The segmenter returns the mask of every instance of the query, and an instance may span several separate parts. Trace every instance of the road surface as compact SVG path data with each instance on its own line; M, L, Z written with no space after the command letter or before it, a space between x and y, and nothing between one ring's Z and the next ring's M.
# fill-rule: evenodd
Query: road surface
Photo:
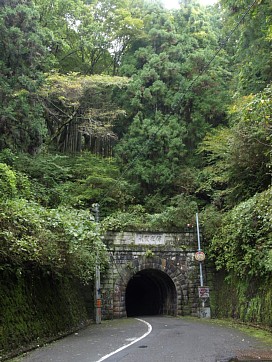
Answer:
M217 324L200 319L167 317L160 316L158 317L147 317L136 319L132 318L108 321L104 321L99 325L92 325L74 334L28 353L16 359L16 362L100 362L167 362L171 361L184 362L227 362L237 355L246 355L258 357L265 353L272 355L272 346L265 345L235 329L221 326Z

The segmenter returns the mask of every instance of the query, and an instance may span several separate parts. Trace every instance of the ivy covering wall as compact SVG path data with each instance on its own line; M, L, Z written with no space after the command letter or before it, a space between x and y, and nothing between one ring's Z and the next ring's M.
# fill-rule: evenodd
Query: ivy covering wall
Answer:
M92 316L92 310L88 310L84 297L83 291L79 284L74 279L67 277L56 278L51 274L45 273L39 269L30 268L26 269L14 269L10 268L10 270L1 270L0 277L1 282L0 293L0 303L1 307L0 314L0 355L6 357L10 357L30 347L36 347L52 339L56 338L73 331L80 327L84 326ZM90 293L90 298L92 293L92 286L88 286Z
M272 331L272 317L271 313L272 297L272 292L271 288L272 278L262 279L255 279L247 280L239 278L231 273L227 278L224 272L216 273L215 280L214 290L212 298L212 308L213 316L217 318L233 318L242 322L255 325L259 325Z

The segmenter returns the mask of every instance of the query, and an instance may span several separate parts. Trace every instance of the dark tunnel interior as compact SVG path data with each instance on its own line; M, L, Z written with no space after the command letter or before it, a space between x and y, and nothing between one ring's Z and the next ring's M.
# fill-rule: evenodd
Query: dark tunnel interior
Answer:
M151 315L161 315L159 314L175 315L176 311L176 288L171 278L164 272L154 269L145 269L135 274L128 283L126 290L126 310L128 318L129 317Z

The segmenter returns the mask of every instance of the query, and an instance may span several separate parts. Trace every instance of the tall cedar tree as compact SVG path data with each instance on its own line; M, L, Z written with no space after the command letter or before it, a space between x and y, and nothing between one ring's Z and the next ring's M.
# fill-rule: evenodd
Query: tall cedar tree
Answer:
M137 185L139 201L146 196L158 193L170 197L177 193L184 192L183 182L185 169L192 162L194 150L209 128L221 122L224 117L224 108L228 99L226 85L229 75L226 69L227 63L224 52L214 60L204 73L205 66L212 57L218 46L215 22L206 9L196 5L182 7L175 13L175 17L157 4L150 4L145 10L143 17L145 26L146 37L132 46L133 52L124 60L122 69L123 73L133 77L129 91L131 101L129 106L131 122L127 132L117 147L116 151L120 160L127 170L127 174L131 181Z
M45 67L45 55L46 51L43 41L44 37L38 23L39 15L35 10L31 0L3 0L0 5L0 101L1 105L0 112L0 149L7 148L15 149L33 154L38 150L42 143L46 130L45 124L42 115L42 109L35 94L40 84L42 77L42 71Z

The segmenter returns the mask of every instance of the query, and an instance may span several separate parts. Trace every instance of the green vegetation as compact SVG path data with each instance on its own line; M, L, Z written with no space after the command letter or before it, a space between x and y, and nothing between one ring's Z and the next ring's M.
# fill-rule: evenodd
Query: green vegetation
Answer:
M271 303L272 297L270 285L271 285L271 275L250 277L240 277L235 274L235 272L227 272L218 272L217 279L218 283L216 285L212 300L212 308L217 318L233 319L246 324L265 329L271 332Z
M58 274L65 275L66 271L82 280L86 282L93 278L96 257L99 256L102 266L106 264L106 252L94 222L89 219L89 215L86 211L63 208L53 209L48 210L34 203L22 199L11 200L1 205L1 234L2 246L1 251L2 269L11 264L17 267L26 267L26 265L37 265L44 270Z
M211 244L210 248L215 257L215 263L218 269L225 269L245 278L248 276L257 276L268 275L272 270L272 256L271 252L272 248L272 231L271 227L272 221L271 207L272 201L272 187L260 194L256 194L255 196L240 204L224 215L222 222L222 226L216 232Z
M180 230L193 222L197 209L205 229L208 257L226 278L214 299L217 315L221 305L225 315L249 322L262 323L271 327L271 320L264 317L263 311L271 310L272 236L271 226L272 112L271 30L272 5L270 0L257 1L250 5L246 1L220 0L220 6L204 7L194 0L182 1L178 10L168 11L158 2L143 0L104 0L102 7L100 1L57 0L50 4L47 0L3 0L0 5L0 241L0 271L16 277L17 273L38 275L42 273L59 283L67 278L75 278L83 284L92 283L96 256L101 260L102 269L107 267L107 252L101 239L106 230ZM91 212L93 203L100 203L101 226L95 223ZM220 296L229 285L237 292L227 305ZM250 298L251 304L245 304L246 298Z
M0 349L2 358L6 355L14 356L16 353L23 352L25 347L30 346L34 348L45 343L54 337L59 337L63 334L71 332L75 329L84 325L91 316L87 314L87 311L78 282L67 277L60 279L54 278L49 274L29 266L27 270L17 269L15 274L11 268L0 271L1 281L0 298L1 308L4 312L1 316L1 324L0 328L1 332Z

